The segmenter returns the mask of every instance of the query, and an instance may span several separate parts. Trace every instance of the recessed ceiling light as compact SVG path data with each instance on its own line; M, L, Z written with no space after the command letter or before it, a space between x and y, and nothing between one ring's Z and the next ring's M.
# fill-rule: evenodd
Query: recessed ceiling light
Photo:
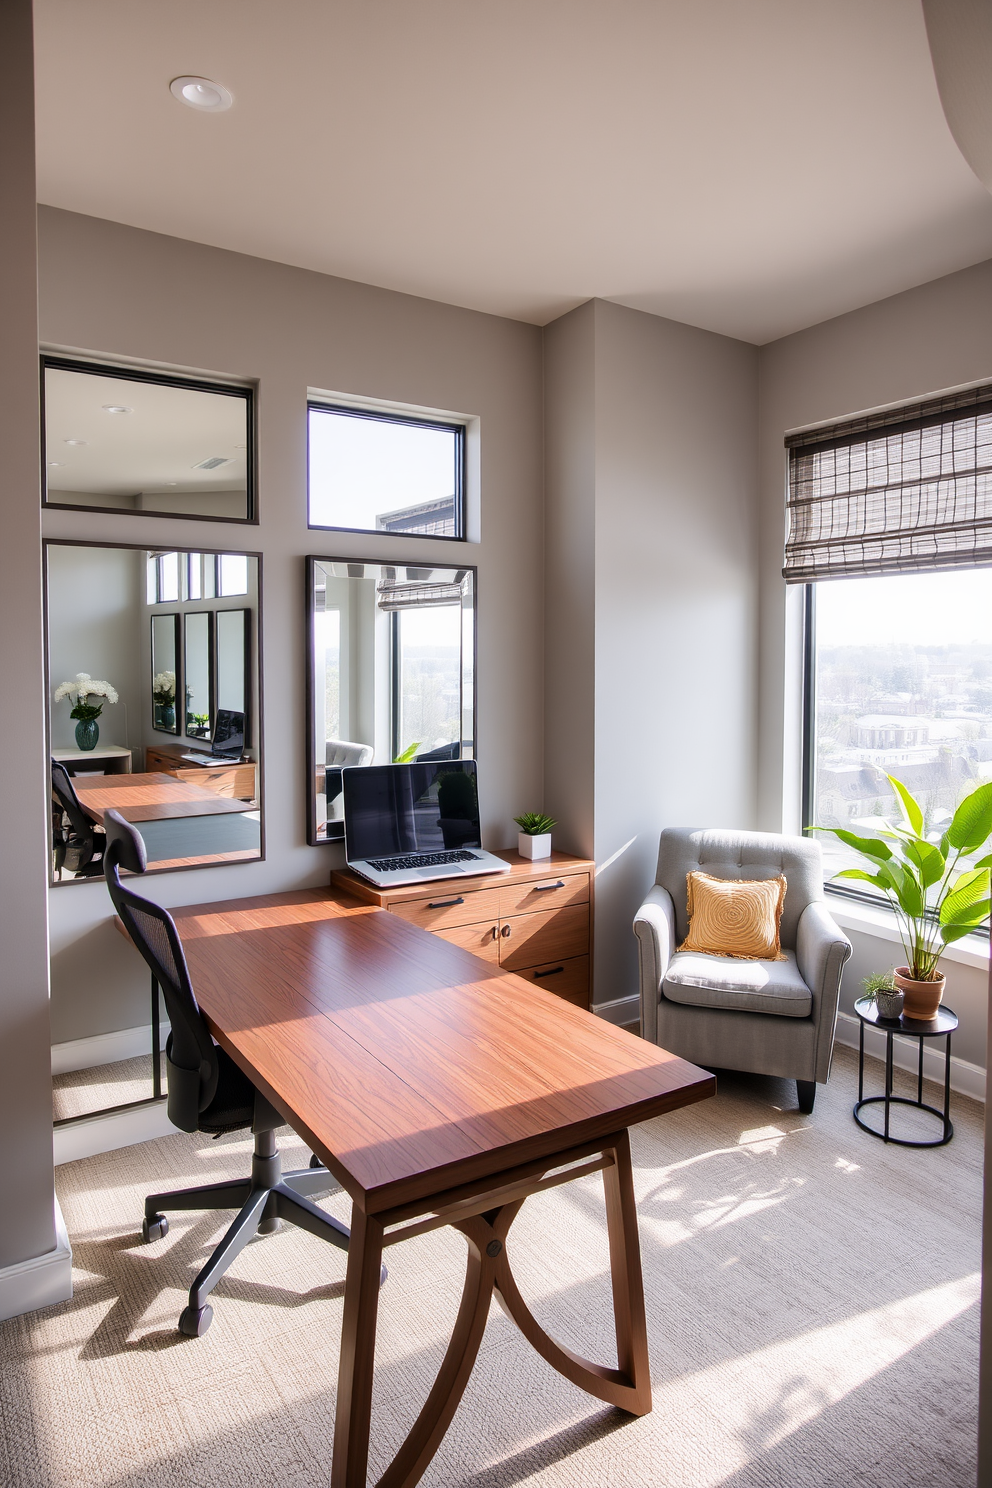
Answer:
M164 483L169 487L175 487L178 483L174 481Z
M62 468L65 462L49 461L48 463L49 467L54 468Z
M174 97L195 110L216 112L228 110L233 104L233 97L229 90L220 84L205 78L193 76L180 76L171 81L170 90Z
M133 412L133 408L122 405L102 405L103 410L113 414L129 414Z
M87 441L79 439L66 439L63 441L67 446L79 447L87 445Z

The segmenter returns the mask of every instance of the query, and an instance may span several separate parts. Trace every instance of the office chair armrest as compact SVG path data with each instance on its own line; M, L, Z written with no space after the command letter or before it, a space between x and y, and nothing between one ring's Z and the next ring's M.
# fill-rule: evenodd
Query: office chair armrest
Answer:
M657 1042L657 1012L662 982L675 949L676 932L674 903L669 892L659 885L654 885L635 915L634 932L638 941L640 980L641 1036L652 1042Z
M798 926L796 949L798 968L813 997L812 1017L817 1026L815 1063L817 1081L825 1081L828 1075L839 1001L839 997L843 968L852 953L851 943L836 924L823 900L811 902L801 914Z

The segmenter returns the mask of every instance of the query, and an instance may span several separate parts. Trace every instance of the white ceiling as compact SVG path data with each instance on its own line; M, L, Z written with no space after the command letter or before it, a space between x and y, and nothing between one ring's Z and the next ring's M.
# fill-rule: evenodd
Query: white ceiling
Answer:
M918 0L460 0L37 0L39 199L52 205L539 324L595 295L759 343L992 256L992 198L963 161L941 112ZM227 85L236 101L227 114L197 114L170 96L171 78L201 74Z

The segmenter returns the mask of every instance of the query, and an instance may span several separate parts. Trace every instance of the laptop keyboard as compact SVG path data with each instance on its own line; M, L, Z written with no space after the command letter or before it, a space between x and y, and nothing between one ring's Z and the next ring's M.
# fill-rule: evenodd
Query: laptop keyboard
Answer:
M368 859L369 866L377 871L386 872L393 870L404 870L425 867L441 866L461 862L476 861L479 855L463 850L452 850L426 854L406 855L377 860Z

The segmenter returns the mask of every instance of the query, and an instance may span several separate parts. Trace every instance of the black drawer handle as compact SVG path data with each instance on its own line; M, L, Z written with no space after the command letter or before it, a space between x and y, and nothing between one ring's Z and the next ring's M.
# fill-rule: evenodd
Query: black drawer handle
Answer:
M427 907L432 909L455 906L465 903L463 896L459 896L442 901L429 902Z
M534 886L534 892L541 892L552 891L564 887L564 881L559 879L556 883L539 885Z
M501 929L500 933L503 938L509 938L511 934L511 926L508 924L504 924Z
M535 980L554 975L564 971L564 967L560 965L555 967L534 973Z

